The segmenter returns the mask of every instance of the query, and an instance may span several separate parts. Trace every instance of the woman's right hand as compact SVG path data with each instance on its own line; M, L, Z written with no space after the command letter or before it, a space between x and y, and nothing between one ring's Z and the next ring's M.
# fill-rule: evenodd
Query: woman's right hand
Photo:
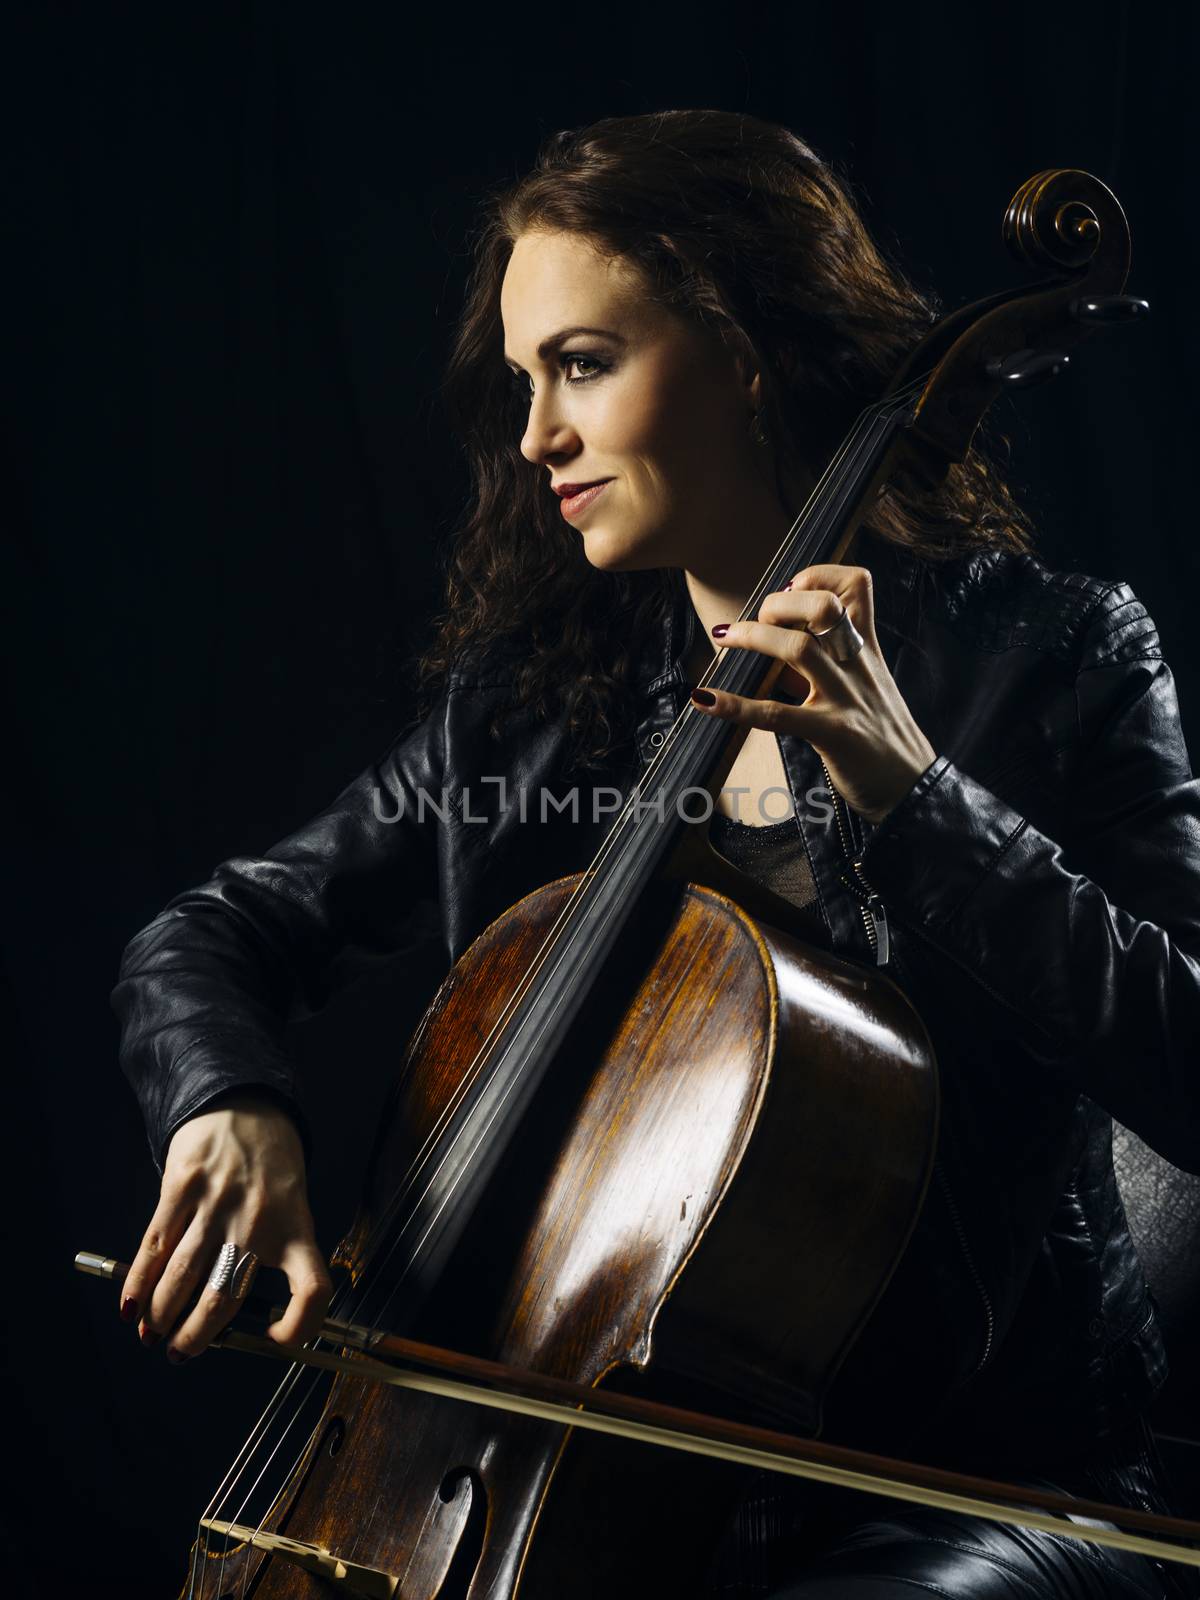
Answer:
M224 1096L217 1107L199 1113L176 1128L167 1150L159 1202L122 1288L121 1314L127 1321L139 1317L141 1337L146 1345L172 1334L167 1358L179 1362L200 1353L232 1318L241 1302L205 1286L222 1245L233 1240L241 1251L253 1250L262 1264L279 1268L287 1275L292 1297L283 1317L269 1328L268 1337L280 1344L302 1343L316 1335L328 1308L333 1285L318 1245L307 1199L303 1147L294 1121L278 1102L247 1089ZM178 1322L202 1284L204 1291L183 1320Z

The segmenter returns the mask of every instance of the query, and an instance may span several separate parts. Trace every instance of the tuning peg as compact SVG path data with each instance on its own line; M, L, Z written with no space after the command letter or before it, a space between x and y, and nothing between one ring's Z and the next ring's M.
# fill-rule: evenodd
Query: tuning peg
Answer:
M1070 364L1067 352L1056 350L1038 351L1031 348L1014 352L1007 356L994 358L985 364L988 377L1011 388L1029 387L1057 376Z
M1067 312L1078 321L1107 324L1116 324L1130 322L1146 317L1150 310L1149 302L1142 298L1124 295L1103 295L1088 297L1078 297L1069 303Z

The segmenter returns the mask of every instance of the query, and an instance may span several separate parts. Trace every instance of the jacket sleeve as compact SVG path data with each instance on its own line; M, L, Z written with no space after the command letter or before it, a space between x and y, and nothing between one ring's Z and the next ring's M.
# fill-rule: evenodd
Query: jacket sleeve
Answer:
M120 1063L139 1100L155 1162L160 1171L174 1130L216 1097L234 1088L255 1087L284 1101L309 1144L309 1131L281 1035L287 1020L312 1013L357 976L421 942L439 929L437 825L443 785L445 692L427 715L405 731L322 812L259 856L236 856L219 864L208 881L175 897L125 948L111 1002L121 1024Z
M894 919L928 941L952 967L947 981L973 980L1003 1026L1031 1056L1101 1105L1170 1162L1200 1174L1200 784L1192 776L1172 674L1162 657L1153 623L1126 583L1105 592L1085 629L1075 684L1077 736L1066 807L1069 822L1061 845L941 754L868 839L862 871Z

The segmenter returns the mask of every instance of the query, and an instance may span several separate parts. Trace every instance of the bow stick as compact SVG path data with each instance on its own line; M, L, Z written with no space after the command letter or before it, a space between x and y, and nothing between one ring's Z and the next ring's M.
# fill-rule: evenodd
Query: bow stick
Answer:
M251 1294L233 1322L214 1338L213 1344L430 1394L754 1467L1039 1530L1200 1568L1200 1550L1114 1529L1070 1521L1072 1515L1119 1523L1147 1532L1200 1540L1199 1522L957 1472L719 1418L635 1396L609 1392L333 1319L324 1320L318 1338L341 1347L342 1353L305 1346L287 1346L237 1328L236 1321L247 1313L273 1320L279 1309ZM129 1264L83 1251L75 1257L76 1270L120 1284Z

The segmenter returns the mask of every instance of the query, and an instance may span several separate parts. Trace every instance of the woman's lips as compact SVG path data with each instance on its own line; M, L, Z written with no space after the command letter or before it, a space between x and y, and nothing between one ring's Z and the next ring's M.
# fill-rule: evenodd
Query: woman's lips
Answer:
M572 496L563 497L560 501L560 507L563 517L572 518L588 507L598 496L611 480L607 480L589 487Z

